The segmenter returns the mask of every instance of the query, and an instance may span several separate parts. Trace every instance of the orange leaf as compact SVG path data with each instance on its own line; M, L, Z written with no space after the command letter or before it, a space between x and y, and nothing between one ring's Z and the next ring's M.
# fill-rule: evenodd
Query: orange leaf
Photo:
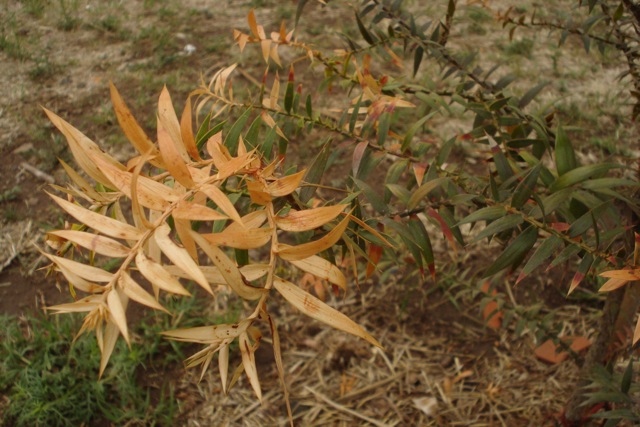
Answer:
M281 197L290 194L298 188L303 177L307 170L303 170L299 172L276 180L268 185L266 190L271 196L276 197Z
M337 217L340 213L344 211L345 205L334 205L332 206L328 206L300 211L291 211L285 216L279 216L275 217L275 220L277 227L283 230L297 232L312 230L322 226Z
M176 180L185 187L190 189L194 187L195 184L187 166L183 158L182 158L174 141L160 120L158 120L157 127L157 135L161 154L167 169Z
M347 216L327 234L318 240L294 246L279 244L277 252L279 257L286 260L291 261L299 260L310 257L330 248L340 240L348 225L349 221L349 217Z

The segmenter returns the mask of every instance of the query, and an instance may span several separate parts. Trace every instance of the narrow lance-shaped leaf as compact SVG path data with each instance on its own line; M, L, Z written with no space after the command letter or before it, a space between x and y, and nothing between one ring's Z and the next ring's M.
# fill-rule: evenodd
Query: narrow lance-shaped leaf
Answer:
M473 242L476 242L486 237L489 237L504 231L512 229L518 226L524 221L521 215L517 214L510 214L498 219L491 223L484 229L474 238Z
M408 224L413 233L414 240L418 246L419 246L432 278L435 280L435 267L433 250L430 238L424 225L418 217L416 217L409 220Z
M555 146L556 166L559 176L561 176L576 168L577 164L574 150L571 143L562 126L558 126L556 133Z
M382 348L381 344L360 326L343 314L327 305L317 298L306 292L294 284L278 277L274 277L274 287L289 303L306 315L335 328L361 338L378 347Z
M591 253L586 253L581 261L571 282L569 290L568 295L572 293L576 289L586 276L594 263L594 257Z
M218 268L230 288L242 298L249 300L255 300L261 297L265 291L263 288L255 288L245 283L245 280L237 266L222 250L208 242L205 238L198 233L192 231L192 236L194 240L202 249Z
M267 244L271 238L273 233L273 229L265 228L230 229L228 228L218 233L212 233L202 234L203 237L211 243L218 246L225 246L238 249L255 249L263 246Z
M129 248L110 238L91 233L74 230L57 230L48 232L48 234L63 238L90 250L105 256L117 258L126 257L129 253Z
M337 217L340 213L344 211L345 205L334 205L299 211L289 211L286 216L275 216L275 222L278 228L286 231L299 232L312 230L322 226Z
M417 207L418 203L432 191L448 182L449 178L444 177L440 177L427 182L421 185L412 195L409 200L408 209L411 210Z
M458 222L458 226L467 223L475 223L479 221L492 221L500 218L505 216L506 212L505 208L501 206L490 206L478 210L470 214L462 220Z
M190 294L175 277L174 277L161 265L151 260L141 251L139 251L136 257L136 266L147 280L165 291L181 295L189 296Z
M331 141L327 141L314 159L303 180L308 184L319 184L324 174L329 157L331 153ZM317 187L310 185L311 186L306 186L300 190L299 198L302 203L307 203L314 195Z
M299 245L293 246L282 244L278 244L278 256L288 261L304 259L330 248L341 238L349 223L349 217L347 216L327 234L321 238L317 240Z
M190 278L200 285L204 289L209 293L214 294L204 275L198 266L185 249L178 246L173 242L169 236L171 230L167 224L163 224L154 232L154 239L161 250L172 262L190 276Z
M166 86L164 86L159 97L158 104L158 122L165 129L173 143L173 145L184 162L189 162L189 157L186 148L182 139L180 125L168 90Z
M115 238L130 240L138 240L144 235L142 231L130 225L101 214L96 213L81 206L67 201L54 195L47 193L52 199L68 213L77 219L82 223L102 233Z
M239 338L239 347L241 351L242 362L246 373L250 383L259 401L262 402L262 394L258 377L258 373L256 365L255 354L255 348L250 343L247 333L242 333Z
M154 297L145 290L125 272L121 271L118 283L120 287L129 298L139 303L151 308L169 313L163 306L158 303Z
M194 187L195 184L183 157L181 157L175 142L169 133L165 128L160 118L158 118L157 129L158 142L164 163L171 174L180 184L189 189Z
M307 170L303 170L294 174L286 176L282 178L277 179L269 184L268 184L266 189L269 194L273 197L282 197L290 194L298 188Z
M111 321L107 321L104 327L104 333L101 329L99 332L103 338L99 340L99 344L101 341L102 345L100 347L101 352L101 356L99 374L98 378L101 378L107 365L114 348L117 342L119 328L115 323Z
M388 213L389 209L388 205L385 203L383 198L369 185L365 182L356 178L353 178L354 183L363 191L367 199L371 204L372 207L378 212L383 215Z
M300 260L295 260L289 261L294 265L304 271L310 273L319 278L326 280L335 285L336 285L346 292L347 286L346 278L338 267L330 262L318 256L314 256Z
M547 259L552 255L554 251L562 245L563 241L560 237L553 235L545 239L536 250L522 270L516 281L516 285L523 280L526 276L532 272L538 267Z
M107 293L107 301L110 317L117 326L120 332L123 336L128 345L130 345L130 340L128 331L126 315L125 316L126 304L126 296L123 302L118 289L113 289Z
M541 168L541 163L539 163L532 169L531 169L524 179L520 183L516 188L511 202L511 206L517 209L521 208L528 201L530 197L533 192L534 188L539 176Z
M596 175L606 172L611 169L621 167L621 165L608 163L590 165L579 167L567 172L558 178L550 187L550 191L555 193L557 191L562 189L582 182Z
M533 246L537 240L537 229L534 227L529 227L517 237L513 241L484 273L482 277L489 277L506 268L512 266L520 261L529 251Z

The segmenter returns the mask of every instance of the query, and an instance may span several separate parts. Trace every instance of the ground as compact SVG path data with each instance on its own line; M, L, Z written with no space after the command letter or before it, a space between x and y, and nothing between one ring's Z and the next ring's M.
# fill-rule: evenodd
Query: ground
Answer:
M264 26L276 28L282 19L293 21L296 5L272 1L223 2L224 8L204 0L115 2L5 0L0 2L0 101L0 206L0 314L22 315L43 310L46 306L70 300L65 283L44 276L45 258L40 255L45 231L63 225L65 217L50 201L44 191L52 191L51 184L63 186L67 179L57 159L73 162L62 138L45 118L42 107L56 112L122 161L131 154L109 105L109 80L114 82L146 130L154 129L154 107L163 84L168 86L178 111L190 90L216 69L238 62L259 79L262 71L232 45L232 28L246 29L246 14L252 6ZM532 335L515 336L513 326L495 330L484 325L480 295L456 290L461 282L477 291L482 284L471 271L486 262L486 254L470 249L455 258L443 240L435 245L443 272L437 284L402 265L385 276L367 280L333 303L377 337L385 347L382 351L313 322L299 321L299 314L282 307L279 319L283 344L285 371L297 425L545 425L562 411L578 369L571 361L550 366L536 358L533 351L537 344ZM584 63L555 49L557 36L518 32L514 42L505 34L496 34L481 52L488 60L509 63L514 73L525 75L534 62L539 73L553 80L551 89L539 99L540 108L553 103L562 118L597 130L582 137L590 146L579 153L584 159L604 153L637 156L638 147L618 143L636 130L625 119L629 105L626 85L615 80L624 65L607 57ZM179 407L179 423L186 425L286 425L287 419L273 358L264 350L258 363L265 403L257 403L247 381L242 379L226 398L220 391L218 373L211 369L198 384L198 373L174 365L171 377ZM565 303L558 283L564 274L558 272L523 283L510 297L524 304L535 294L543 295L543 314L553 313L554 323L566 335L593 336L596 316L589 304ZM494 18L491 11L505 10L509 1L499 1L489 10L464 2L466 33L452 34L452 43L464 49L475 47ZM324 26L341 17L333 10L310 2L302 21L308 37L321 39ZM435 133L437 137L462 132L468 123L462 116L445 120ZM303 164L313 155L313 146L294 149ZM147 380L150 388L163 386L162 373ZM574 39L569 41L574 52L582 48ZM532 50L533 39L546 48ZM535 85L535 75L520 85ZM310 70L309 81L320 78Z

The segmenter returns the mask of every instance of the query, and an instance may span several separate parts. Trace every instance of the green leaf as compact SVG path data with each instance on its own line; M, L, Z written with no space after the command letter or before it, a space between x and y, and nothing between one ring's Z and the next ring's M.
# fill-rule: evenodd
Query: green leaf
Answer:
M411 194L407 189L402 186L398 184L386 184L386 188L388 188L391 193L400 200L403 204L407 204L410 198Z
M213 128L208 129L209 124L210 124L208 120L204 120L208 123L206 127L204 121L197 133L196 140L196 145L199 151L200 151L209 138L217 133L222 130L222 129L226 123L226 120L217 124Z
M297 28L298 23L304 8L308 0L298 0L298 3L296 11L295 20L295 25Z
M486 237L492 236L501 232L512 229L523 223L523 219L522 216L517 214L510 214L512 215L507 215L491 223L476 236L473 240L474 243Z
M312 105L311 96L309 93L306 98L305 104L307 116L311 119L313 119L312 109Z
M415 77L419 69L424 53L424 49L420 46L418 46L415 51L414 53L413 72L413 76Z
M502 217L506 215L506 210L501 206L490 206L478 210L472 213L460 221L459 221L457 225L468 223L475 223L479 221L492 221Z
M412 141L414 137L416 132L423 126L425 122L433 116L436 112L433 112L423 117L412 125L407 132L403 140L401 148L403 152L409 148Z
M631 386L633 375L633 358L630 358L630 359L623 375L621 383L621 391L626 394L628 394Z
M392 220L385 221L385 225L395 230L415 260L420 270L423 271L424 269L422 254L420 248L415 241L413 234L411 230L406 224L402 223Z
M413 210L423 198L427 196L430 192L441 186L450 180L446 177L440 177L427 182L420 186L411 196L409 200L408 206L409 210Z
M318 154L317 154L305 175L304 182L311 184L319 184L325 171L328 159L331 153L331 139L324 144L324 145ZM314 186L305 186L300 190L299 199L302 203L307 203L312 198L315 193L317 188Z
M576 168L577 164L574 150L571 143L562 126L558 126L556 133L555 146L556 167L559 177Z
M353 178L354 183L363 191L368 201L370 202L372 207L379 213L385 215L389 212L389 207L385 203L382 197L370 186L366 183L356 178Z
M517 209L521 208L529 199L534 189L538 179L540 172L541 168L541 164L539 162L526 176L515 189L511 204L511 206Z
M390 112L384 111L380 117L377 130L378 134L378 145L383 146L387 138L391 122L392 116Z
M286 86L284 98L284 106L286 113L290 113L293 105L294 83L291 81L289 81Z
M525 108L546 86L550 84L550 81L546 81L541 83L540 83L525 93L518 103L518 108Z
M349 127L349 132L352 133L354 132L357 121L357 120L362 99L362 94L361 94L358 99L354 107L350 118Z
M231 154L235 156L237 154L237 150L239 138L246 123L252 111L253 110L249 108L244 112L232 126L224 141L224 145L226 146Z
M581 261L571 282L568 294L570 294L576 289L586 276L594 262L594 257L591 253L586 253Z
M539 246L529 260L521 272L515 284L517 284L538 267L548 258L552 255L555 250L560 247L563 241L560 237L553 235L544 240Z
M569 245L563 249L560 253L551 263L547 269L548 270L566 261L570 258L579 253L582 249L577 245Z
M513 241L484 273L483 278L489 277L506 268L512 266L514 266L522 260L537 241L538 231L535 227L529 227L517 237Z
M408 224L413 233L412 234L414 240L419 247L432 277L435 281L435 269L434 256L431 241L424 225L419 218L416 217L409 220Z
M367 29L361 20L357 12L355 15L357 23L358 28L365 41L371 45L375 43L374 37L372 35Z
M606 172L611 169L616 168L623 167L622 165L607 163L602 164L589 165L576 168L567 172L558 178L550 188L551 193L582 182L595 175L598 175Z

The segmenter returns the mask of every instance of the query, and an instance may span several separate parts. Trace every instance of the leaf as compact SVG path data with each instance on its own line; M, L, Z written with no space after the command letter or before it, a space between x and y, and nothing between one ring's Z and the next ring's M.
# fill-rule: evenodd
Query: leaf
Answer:
M218 355L218 362L220 375L221 379L221 383L223 388L223 393L227 394L228 390L227 389L228 374L229 358L229 345L225 345L220 348Z
M275 216L275 222L277 227L285 231L298 232L313 230L326 224L331 221L344 211L345 205L334 205L299 211L290 210L286 216Z
M576 168L577 164L574 150L571 143L562 126L558 126L556 133L555 146L556 166L559 177Z
M127 138L140 154L151 153L150 161L153 165L163 169L165 168L157 148L137 122L123 100L112 81L110 87L111 99L118 122L124 133Z
M63 134L67 140L70 149L78 165L92 178L98 182L110 188L114 187L111 182L98 168L93 159L98 158L112 167L121 170L125 169L116 160L102 151L96 144L75 128L54 113L45 108L44 110L50 120Z
M202 161L198 150L193 132L192 123L192 115L191 98L188 96L180 121L180 128L182 140L187 151L191 158L197 161Z
M548 258L549 258L558 247L560 247L563 241L560 237L553 235L545 239L536 250L522 270L515 284L517 284L544 262Z
M99 193L82 177L70 166L61 159L59 157L58 160L63 167L66 173L73 183L74 183L78 186L82 193L83 197L88 197L92 201L107 201L106 197Z
M182 285L178 280L174 277L161 265L148 258L142 251L139 251L136 257L136 266L144 277L152 284L164 290L175 294L189 296L191 295Z
M415 51L414 53L413 72L413 76L415 77L418 71L423 58L424 53L424 49L420 46L418 46Z
M120 258L128 256L129 252L129 248L110 238L91 233L74 230L55 230L47 233L70 241L78 245L105 256L116 258Z
M583 280L588 273L594 262L594 258L592 254L588 253L583 257L572 280L569 288L568 295L572 293L579 285Z
M173 218L178 219L182 219L198 221L207 221L226 220L228 217L206 206L196 203L182 200L178 202L176 206L172 211Z
M307 170L303 170L301 171L284 177L276 180L267 185L266 189L269 194L273 197L282 197L290 194L298 188Z
M181 196L174 189L141 175L137 176L137 197L140 204L145 207L159 211L163 211L168 207L170 203L178 200ZM132 199L132 189L133 174L127 171L114 167L97 156L92 160L109 179L112 183L107 187L116 189L120 191L128 197Z
M264 293L266 289L253 287L245 283L245 280L240 271L233 261L221 250L207 241L203 236L196 232L192 232L192 236L194 240L203 250L219 270L228 286L243 299L251 300L255 300L261 297Z
M210 286L199 267L184 248L179 247L173 242L169 236L171 229L165 222L154 231L154 239L163 253L178 267L188 274L190 278L208 292L214 294Z
M211 200L229 217L240 224L243 224L242 220L239 214L235 208L233 204L225 194L216 186L210 183L210 185L201 186L200 190Z
M252 109L248 108L238 119L232 126L227 134L224 141L224 145L229 151L233 155L237 154L237 150L239 138L246 123L250 116Z
M181 156L175 142L158 117L157 130L158 143L163 160L169 172L180 184L189 189L193 188L195 184L185 161Z
M375 43L374 39L372 35L367 29L361 20L359 14L355 12L356 22L359 30L365 41L371 45Z
M381 344L360 326L343 314L332 308L317 298L306 292L294 284L276 276L273 282L275 289L292 305L306 315L312 318L328 325L334 328L348 333L361 338L378 347L382 348Z
M236 229L231 229L227 228L221 232L215 233L202 234L203 237L212 244L218 246L224 246L239 249L253 249L261 247L265 245L270 241L273 234L273 229L269 228L258 228Z
M100 268L80 263L72 260L41 252L41 254L47 257L55 264L60 267L70 271L82 278L93 281L108 283L113 279L113 274Z
M526 176L518 185L515 189L512 199L511 204L512 208L520 209L529 199L534 190L536 184L539 176L542 164L538 163L537 165L528 172Z
M182 138L180 125L168 90L165 84L158 99L158 125L162 127L168 134L173 143L172 148L173 146L178 153L183 162L189 162L189 157ZM160 147L161 153L162 151L162 147Z
M534 227L529 227L517 237L513 241L483 274L483 278L489 277L517 262L524 257L533 246L537 240L537 229Z
M262 402L262 395L256 366L255 353L255 348L251 345L247 333L242 333L239 338L239 347L241 351L242 361L243 366L252 387L259 401Z
M115 323L111 321L107 321L104 328L104 335L102 339L98 339L98 342L103 344L101 346L100 344L101 356L99 374L98 378L100 379L102 376L117 342L119 328ZM100 330L100 336L102 336L102 332Z
M543 89L551 83L550 81L545 81L538 84L525 93L520 100L518 104L518 108L522 109L526 107ZM556 149L557 147L557 141L556 143Z
M371 204L371 205L378 213L383 214L388 214L389 208L382 197L370 186L366 183L356 178L353 178L354 183L363 191L367 199Z
M129 346L130 346L130 340L128 332L127 322L125 313L126 305L126 300L123 302L120 297L118 289L113 289L107 293L107 301L110 317L117 326L120 332Z
M622 167L621 165L609 163L605 163L601 164L589 165L573 169L558 177L558 179L551 185L550 190L551 192L555 192L569 186L581 183L586 180L595 175L598 175L614 168Z
M518 214L510 214L498 219L491 223L476 236L473 240L473 242L476 242L483 239L483 238L492 236L501 232L515 228L523 222L522 216Z
M169 311L159 304L154 297L145 290L125 272L121 271L118 283L126 295L131 299L139 303L151 308L162 311L169 314Z
M339 287L346 292L347 288L346 278L338 267L330 262L318 256L314 256L298 260L289 261L294 265L302 270L322 279L327 280L331 283Z
M330 248L340 240L348 225L349 221L349 217L347 216L336 225L333 229L320 239L299 245L293 246L282 244L278 244L277 253L280 258L289 261L299 260L310 257L314 255Z
M307 184L319 184L324 174L331 151L331 141L325 143L314 159L310 167L307 171L303 180ZM302 203L307 203L315 194L317 187L313 186L305 186L300 191L299 198Z
M607 278L612 278L625 280L630 281L640 280L640 269L634 270L622 269L624 270L613 270L604 272L599 274L599 276Z
M410 198L407 206L410 211L417 207L418 203L432 191L441 186L450 180L446 177L439 177L427 182L423 184L412 194Z
M501 206L491 206L482 208L470 214L466 217L460 221L459 221L457 225L461 225L467 223L475 223L479 221L492 221L505 216L506 212L505 208Z
M131 240L139 240L144 233L140 230L130 225L101 214L96 213L81 206L67 201L54 195L47 193L52 199L68 213L82 223L106 235L120 239Z

